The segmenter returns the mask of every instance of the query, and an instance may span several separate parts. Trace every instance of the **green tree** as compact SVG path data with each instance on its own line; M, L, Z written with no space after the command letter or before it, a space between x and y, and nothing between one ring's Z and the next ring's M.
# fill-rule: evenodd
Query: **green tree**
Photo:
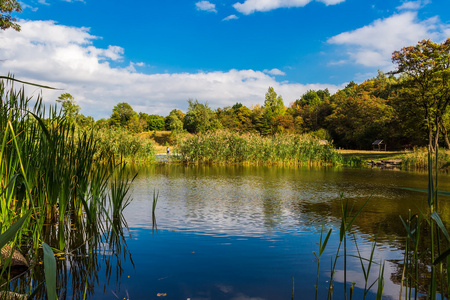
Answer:
M277 120L281 120L279 117L284 115L286 111L283 101L282 97L277 95L273 88L274 87L269 87L268 91L265 95L264 110L260 132L263 134L273 134L279 131Z
M62 104L62 109L64 116L68 119L71 124L74 124L78 115L80 111L80 106L76 104L74 97L71 94L67 93L63 93L58 97L57 102Z
M423 40L414 46L405 47L400 50L393 53L392 60L397 66L397 73L403 74L402 88L398 91L398 96L402 101L406 107L420 116L420 123L424 124L427 129L428 143L430 151L434 151L438 146L441 129L444 124L443 117L447 111L450 100L450 38L440 44L427 40Z
M118 104L113 108L112 112L113 112L110 118L110 124L113 126L117 126L126 127L128 123L132 118L133 116L137 116L137 114L128 103L123 102Z
M134 113L127 122L126 124L126 128L131 132L135 133L139 133L143 131L143 125L137 113Z
M215 114L213 110L209 107L207 103L204 104L200 103L196 100L189 99L188 102L189 106L188 111L185 117L185 125L188 132L192 133L207 132L207 131L217 129L221 127L220 122L215 118Z
M331 99L332 114L326 118L328 125L328 130L337 144L349 148L369 149L373 141L377 139L386 139L391 136L390 125L394 117L394 109L389 105L387 100L375 96L371 94L371 90L372 84L367 81L359 85L351 85L333 95Z
M315 106L321 103L322 99L321 99L316 91L312 90L308 90L305 94L303 94L300 100L300 101L302 105L306 105Z
M17 31L20 31L20 27L21 26L14 22L18 21L14 18L12 18L11 13L16 12L21 12L22 10L19 2L15 0L0 0L0 29L5 30L9 28L12 28Z
M160 131L165 129L165 118L161 116L157 115L149 115L146 120L147 122L147 127L149 131Z
M165 119L165 126L166 130L169 130L173 132L171 133L179 133L183 131L183 120L185 116L184 115L180 110L175 109L170 112L170 113Z
M94 118L91 116L85 116L82 114L78 114L76 117L76 122L78 126L84 129L88 129L93 127L95 123Z

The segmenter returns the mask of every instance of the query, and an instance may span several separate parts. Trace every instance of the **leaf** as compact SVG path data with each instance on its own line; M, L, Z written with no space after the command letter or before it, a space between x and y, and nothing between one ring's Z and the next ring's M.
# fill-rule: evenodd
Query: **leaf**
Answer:
M48 86L41 85L29 82L19 80L9 76L0 76L0 79L4 79L14 81L21 83L38 87L43 88L57 90L61 90L59 89Z
M408 225L406 224L401 216L399 216L401 220L402 224L403 224L408 236L409 236L413 243L415 244L415 239L413 234L410 230Z
M333 229L330 229L327 234L321 248L320 247L319 253L319 257L321 256L325 249L329 238L331 234L332 230Z
M438 213L436 212L434 212L431 214L431 218L434 219L436 223L439 227L446 238L448 242L450 242L450 238L448 233Z
M3 233L0 236L0 249L4 247L7 243L13 240L16 234L20 229L22 226L24 222L29 216L31 213L31 211L28 211L25 215L18 220Z
M436 265L443 261L446 257L450 255L450 249L448 249L438 257L433 263L433 265Z
M53 146L53 142L51 138L48 130L46 126L40 117L35 114L36 113L30 112L29 113L33 115L38 122L38 123L40 126L51 145Z
M50 300L57 300L56 283L56 262L53 251L50 247L50 246L45 243L42 243L42 245L44 253L44 268L45 276L47 291L47 298Z

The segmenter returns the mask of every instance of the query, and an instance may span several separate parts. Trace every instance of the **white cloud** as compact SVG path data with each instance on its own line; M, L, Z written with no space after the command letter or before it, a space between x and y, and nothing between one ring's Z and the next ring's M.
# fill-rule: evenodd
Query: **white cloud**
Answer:
M349 61L366 66L375 67L391 66L391 56L393 51L399 50L403 47L417 44L418 41L424 39L431 39L437 42L446 38L446 33L449 29L448 25L445 25L440 22L439 18L435 17L422 21L417 20L417 12L405 12L400 14L396 14L388 18L376 20L371 24L355 30L339 34L329 39L327 43L345 46Z
M236 15L232 14L233 15L230 15L226 17L223 19L222 20L222 21L226 21L235 19L239 19L238 18Z
M22 9L24 10L29 9L34 12L35 12L39 9L36 7L34 7L25 3L20 2L22 3L20 3Z
M278 69L274 68L275 69L269 70L267 69L263 70L263 72L271 75L275 75L276 77L276 75L283 76L287 74L282 71Z
M426 5L430 3L430 0L418 0L414 1L408 1L404 2L401 6L397 7L398 10L418 10Z
M280 8L301 7L305 6L314 0L245 0L244 3L236 3L232 6L239 12L246 15L251 14L258 11L263 12L272 10ZM321 2L327 5L333 5L346 1L344 0L315 0Z
M218 13L215 7L215 4L211 3L208 1L200 1L195 4L197 8L197 10L212 12Z
M332 92L342 87L328 84L296 84L285 82L279 82L272 76L260 71L250 70L235 70L191 73L145 74L136 71L136 67L143 67L146 63L125 61L123 48L111 45L105 49L95 47L93 43L97 38L89 33L89 29L63 26L50 21L28 21L19 23L23 27L20 33L11 30L2 32L0 36L0 56L3 60L0 64L0 74L11 72L19 79L64 89L61 91L43 90L44 101L52 104L63 91L73 95L85 114L96 118L109 116L113 107L120 102L128 102L136 111L166 115L175 108L187 110L187 99L193 98L203 102L208 101L212 108L231 106L237 101L249 106L263 103L265 94L269 86L273 86L277 93L283 96L286 104L292 102L309 89L322 89L327 88ZM126 64L126 67L112 67L112 61L116 64ZM277 72L275 68L272 72Z

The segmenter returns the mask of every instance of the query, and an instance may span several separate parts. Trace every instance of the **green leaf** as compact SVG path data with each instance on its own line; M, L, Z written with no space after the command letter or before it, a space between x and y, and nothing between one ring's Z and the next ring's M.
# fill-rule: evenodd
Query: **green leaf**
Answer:
M434 219L436 223L439 227L446 238L448 242L450 242L450 238L448 233L438 213L436 212L434 212L431 214L431 218Z
M21 83L38 87L43 88L57 90L61 90L59 89L48 86L41 85L29 82L19 80L9 76L0 76L0 79L4 79L14 81Z
M20 229L22 226L24 222L29 216L31 212L32 211L28 211L25 215L18 220L3 233L0 236L0 249L4 247L6 244L14 239L16 234Z
M51 138L48 130L46 126L40 117L33 113L34 112L28 112L33 115L38 122L38 123L43 131L48 140L52 146L53 148L53 142Z
M47 298L50 300L57 300L56 283L56 262L53 251L52 250L49 245L45 244L47 243L42 243L42 245L44 253L44 268L46 284L47 294Z
M409 236L413 243L415 244L415 239L413 234L410 230L408 225L406 224L401 216L399 216L401 220L402 224L403 224L408 236Z
M433 263L435 265L439 264L441 262L450 255L450 249L448 249L438 257Z
M332 231L332 229L330 229L327 234L325 239L322 245L322 246L319 251L319 257L321 256L325 249L330 236Z

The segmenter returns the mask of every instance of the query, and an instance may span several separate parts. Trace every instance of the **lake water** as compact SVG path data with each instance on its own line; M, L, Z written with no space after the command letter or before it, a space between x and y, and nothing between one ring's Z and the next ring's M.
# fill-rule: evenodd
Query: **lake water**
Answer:
M141 169L130 191L133 202L124 210L129 229L126 233L126 242L129 253L119 255L122 269L108 280L102 272L108 267L100 260L97 281L91 297L95 299L224 299L246 300L251 299L291 299L294 278L294 299L314 299L317 265L312 251L318 251L321 228L334 230L322 258L319 282L319 299L326 299L331 257L335 256L339 239L340 211L340 193L357 211L370 196L369 202L354 225L348 246L350 254L356 254L353 240L355 240L363 257L369 257L373 240L377 243L375 262L385 261L385 299L398 299L401 271L399 267L405 235L399 216L407 217L409 208L415 213L420 209L426 211L426 194L403 190L397 187L427 188L427 173L373 169L328 168L251 167L235 166L226 167L206 166L189 166L162 164ZM361 299L364 282L359 261L353 259L349 265L347 282L356 282L354 299ZM343 265L338 263L334 291L334 299L343 299ZM450 197L441 197L444 223L450 224ZM156 215L157 231L152 229L152 203L154 190L159 194ZM450 190L450 177L442 173L440 189ZM378 274L378 267L372 269L371 284ZM366 299L376 299L371 292Z

